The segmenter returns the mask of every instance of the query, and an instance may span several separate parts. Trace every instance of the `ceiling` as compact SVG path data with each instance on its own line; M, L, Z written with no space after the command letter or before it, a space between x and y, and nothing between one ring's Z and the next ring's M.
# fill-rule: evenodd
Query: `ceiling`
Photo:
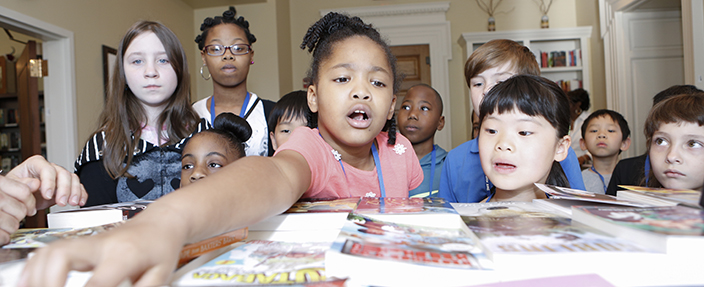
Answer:
M267 0L181 0L185 3L190 6L194 9L207 8L213 7L228 6L234 6L242 4L263 3Z

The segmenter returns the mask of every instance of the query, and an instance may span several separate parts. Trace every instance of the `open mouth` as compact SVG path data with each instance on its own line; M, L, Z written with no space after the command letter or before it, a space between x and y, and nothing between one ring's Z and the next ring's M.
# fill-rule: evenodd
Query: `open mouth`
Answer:
M361 105L357 105L351 109L347 116L347 121L352 127L357 128L363 129L368 128L371 124L372 120L371 119L371 115L369 110L367 106Z
M366 112L361 110L356 110L352 112L348 117L354 120L360 121L364 120L368 120L369 118Z
M511 164L509 163L499 162L495 162L494 165L494 169L498 171L500 173L508 173L513 171L516 169L516 165Z

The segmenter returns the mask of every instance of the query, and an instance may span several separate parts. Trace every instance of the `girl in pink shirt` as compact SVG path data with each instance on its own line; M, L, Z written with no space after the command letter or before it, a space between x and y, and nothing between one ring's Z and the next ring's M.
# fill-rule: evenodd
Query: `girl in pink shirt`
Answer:
M298 128L273 157L246 157L229 164L220 171L162 197L124 225L102 234L54 243L50 247L39 249L26 265L19 286L63 286L68 269L93 270L93 276L86 284L94 286L115 286L128 277L140 286L162 285L167 283L177 263L179 251L185 244L199 241L231 230L245 227L286 210L301 197L407 196L408 190L417 187L422 181L422 171L409 140L396 135L394 120L395 95L400 85L394 57L376 29L356 18L330 12L308 30L301 47L313 52L310 76L312 82L307 91L308 104L312 112L318 113L318 129Z

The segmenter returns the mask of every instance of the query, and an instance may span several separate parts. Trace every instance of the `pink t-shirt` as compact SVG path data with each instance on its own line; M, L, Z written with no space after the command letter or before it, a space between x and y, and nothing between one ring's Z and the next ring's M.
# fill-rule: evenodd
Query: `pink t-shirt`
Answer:
M370 171L360 170L342 161L344 172L339 162L332 153L332 148L320 135L317 129L312 129L305 127L299 127L292 133L287 142L277 149L276 153L286 150L292 150L301 154L306 160L311 170L311 185L301 198L339 198L371 196L369 197L381 197L376 168ZM384 131L376 137L385 189L386 197L408 197L408 191L419 186L423 179L423 173L416 155L410 142L399 133L394 147L387 144L388 134Z

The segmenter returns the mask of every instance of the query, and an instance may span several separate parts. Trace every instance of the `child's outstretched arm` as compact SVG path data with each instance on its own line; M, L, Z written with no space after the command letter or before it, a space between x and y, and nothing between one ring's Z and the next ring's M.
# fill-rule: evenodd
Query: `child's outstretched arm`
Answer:
M294 151L286 150L271 158L261 157L246 157L232 163L219 172L163 197L151 204L147 209L119 228L94 236L57 242L39 250L28 262L20 280L20 286L63 286L69 270L93 270L93 276L85 286L115 286L129 278L139 286L153 286L167 284L177 264L179 251L184 244L198 241L231 230L244 227L284 211L294 203L309 187L311 175L309 166L303 156Z

